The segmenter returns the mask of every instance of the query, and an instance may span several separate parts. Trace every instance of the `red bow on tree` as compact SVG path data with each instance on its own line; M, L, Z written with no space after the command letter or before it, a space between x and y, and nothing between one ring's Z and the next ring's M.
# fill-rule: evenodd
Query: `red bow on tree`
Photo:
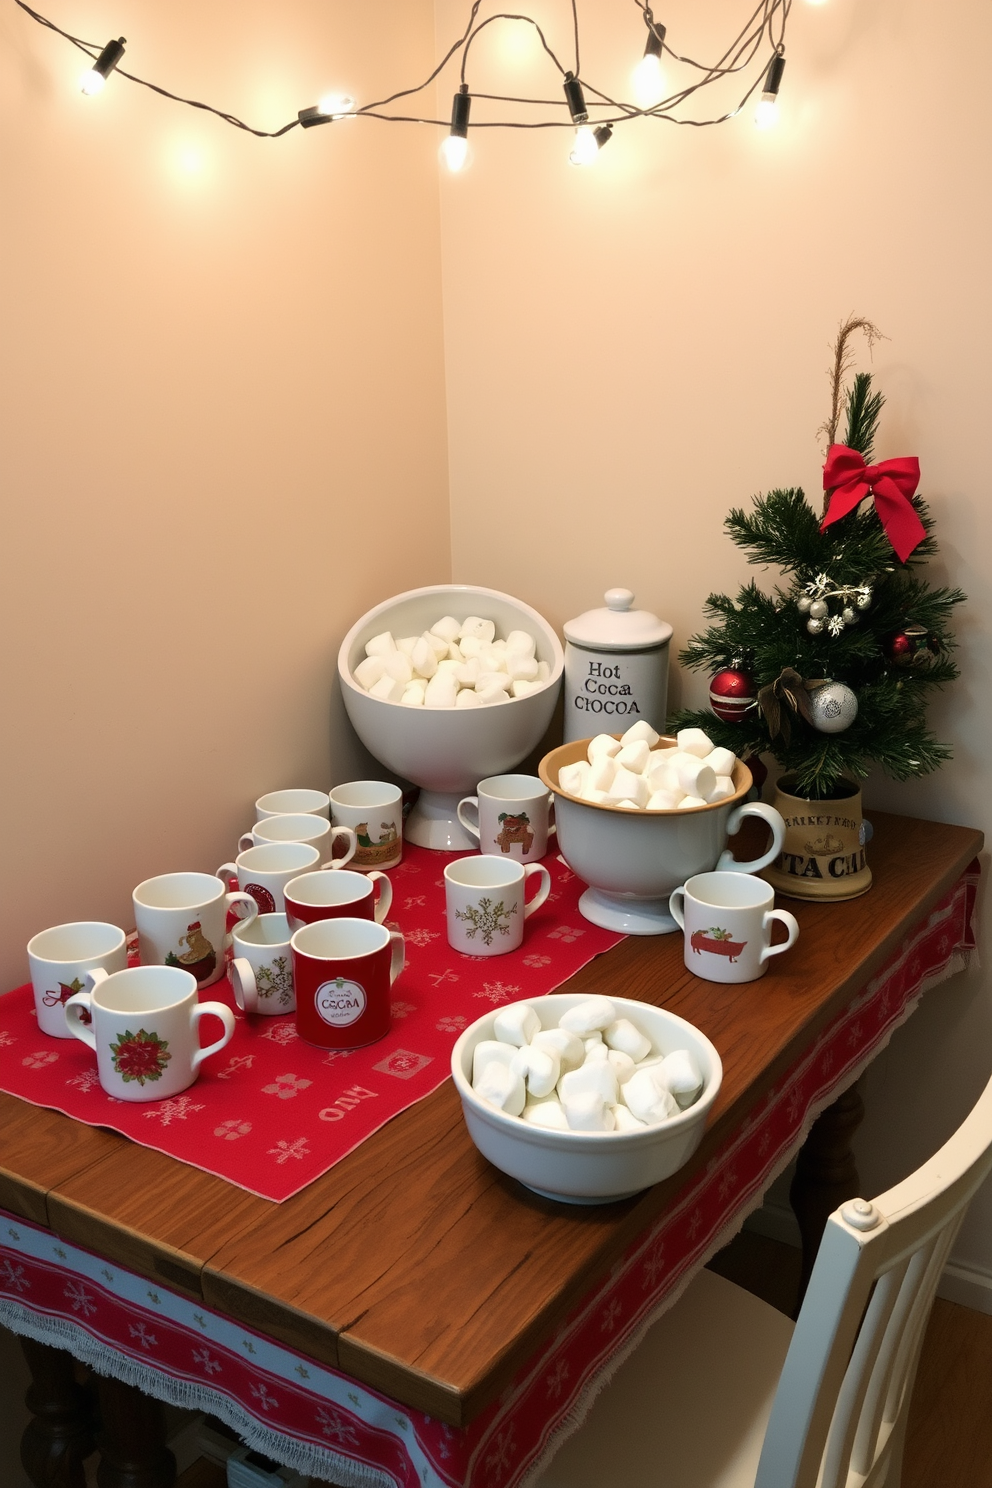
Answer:
M920 479L918 457L895 458L868 467L861 453L846 446L834 444L830 446L823 473L823 490L831 492L828 509L819 527L822 531L857 507L868 494L874 498L876 510L890 543L901 561L905 562L927 533L911 501Z

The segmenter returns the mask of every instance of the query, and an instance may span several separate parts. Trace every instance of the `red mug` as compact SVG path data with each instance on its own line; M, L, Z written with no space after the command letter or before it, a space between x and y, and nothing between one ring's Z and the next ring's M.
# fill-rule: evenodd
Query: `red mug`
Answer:
M368 1045L386 1036L391 1024L390 988L404 966L405 950L402 932L382 926L369 919L333 918L308 923L291 935L291 947L296 995L296 1024L299 1035L313 1045L336 1050L348 1050Z
M368 874L345 870L321 870L303 874L289 881L284 888L285 907L291 933L305 925L318 921L344 917L369 919L381 925L392 903L392 887L387 875L372 870Z

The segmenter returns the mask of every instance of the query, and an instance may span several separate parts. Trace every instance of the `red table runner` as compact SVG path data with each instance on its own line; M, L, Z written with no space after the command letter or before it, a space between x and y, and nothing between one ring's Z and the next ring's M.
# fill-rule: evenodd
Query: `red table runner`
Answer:
M457 856L406 846L402 863L388 872L394 889L390 916L405 933L407 963L393 990L393 1025L389 1036L364 1049L343 1053L316 1049L297 1036L294 1017L246 1016L238 1011L227 981L206 989L202 998L226 1002L236 1012L237 1028L229 1045L205 1064L197 1082L182 1094L167 1100L129 1103L108 1096L99 1084L94 1054L77 1039L58 1040L39 1034L29 985L0 998L0 1090L90 1124L104 1126L273 1201L282 1202L312 1182L392 1118L436 1089L449 1074L451 1049L461 1030L494 1005L547 994L624 937L589 924L578 912L578 899L585 886L554 856L544 859L553 881L547 902L527 920L523 944L517 951L493 957L466 956L449 948L445 932L443 868Z

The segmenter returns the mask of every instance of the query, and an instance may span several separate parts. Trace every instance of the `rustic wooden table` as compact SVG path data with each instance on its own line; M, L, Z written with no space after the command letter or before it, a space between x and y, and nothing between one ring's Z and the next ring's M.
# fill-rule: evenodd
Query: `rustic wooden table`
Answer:
M539 1199L490 1167L471 1146L450 1081L385 1127L304 1191L278 1206L111 1133L0 1094L0 1205L151 1279L157 1279L452 1426L465 1425L494 1398L569 1310L663 1210L686 1171L633 1199L604 1207L572 1208ZM869 853L876 884L866 897L840 905L789 902L802 927L798 950L774 963L751 997L741 997L741 988L702 981L684 969L680 937L630 938L576 975L568 990L598 990L662 1005L701 1027L717 1045L725 1068L722 1088L694 1164L702 1165L763 1095L950 889L983 845L976 830L872 812L875 834Z

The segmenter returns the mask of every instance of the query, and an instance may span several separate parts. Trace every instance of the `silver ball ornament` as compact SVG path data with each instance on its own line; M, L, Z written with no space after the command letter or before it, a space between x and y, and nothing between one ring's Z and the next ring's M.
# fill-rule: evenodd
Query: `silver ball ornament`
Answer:
M812 601L809 595L804 594L799 596L797 603L797 607L800 613L808 613L811 607Z
M843 683L832 681L810 693L809 700L814 726L818 731L829 734L844 732L854 721L858 712L858 701L854 692Z
M815 600L810 604L809 611L810 615L814 618L825 618L829 612L827 603L822 600Z
M872 597L870 591L864 591L856 596L855 604L859 610L865 610L870 606Z
M842 612L842 619L846 625L851 625L855 623L856 619L856 612L849 606L845 606Z
M807 622L807 631L811 634L818 634L822 632L824 628L824 623L822 619L816 618L810 618Z

